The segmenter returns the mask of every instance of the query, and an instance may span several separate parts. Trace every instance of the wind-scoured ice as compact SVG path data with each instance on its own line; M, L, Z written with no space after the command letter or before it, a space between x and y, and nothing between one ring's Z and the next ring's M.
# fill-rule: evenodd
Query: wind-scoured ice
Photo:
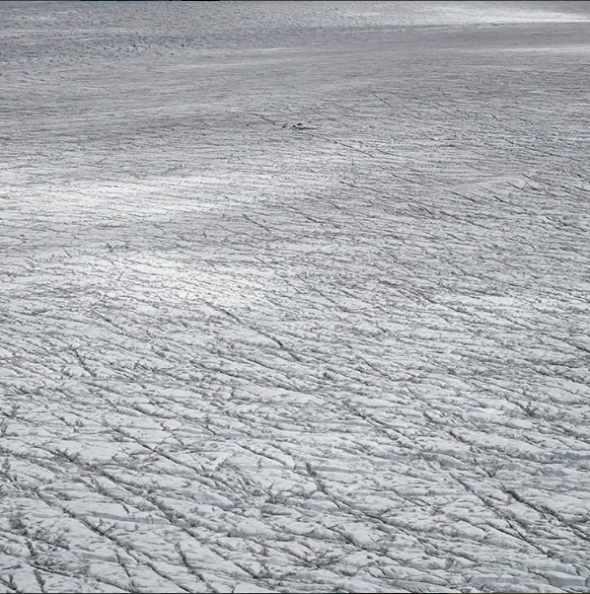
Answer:
M0 592L588 592L590 588L590 136L590 13L583 2L203 2L146 3L2 2L0 6Z

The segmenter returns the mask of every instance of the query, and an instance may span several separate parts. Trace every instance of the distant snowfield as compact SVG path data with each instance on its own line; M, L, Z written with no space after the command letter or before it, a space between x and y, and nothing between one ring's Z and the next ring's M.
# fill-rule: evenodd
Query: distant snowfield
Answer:
M1 2L0 7L0 592L588 592L590 588L590 145L589 86L590 10L585 2Z
M396 2L393 8L390 2L373 2L367 3L369 10L355 2L349 2L350 8L343 13L352 18L359 18L365 20L367 24L421 26L499 25L533 23L556 23L589 22L589 10L581 6L566 7L566 10L557 10L556 2L509 2L505 1L491 2L430 2ZM582 4L565 2L564 4Z

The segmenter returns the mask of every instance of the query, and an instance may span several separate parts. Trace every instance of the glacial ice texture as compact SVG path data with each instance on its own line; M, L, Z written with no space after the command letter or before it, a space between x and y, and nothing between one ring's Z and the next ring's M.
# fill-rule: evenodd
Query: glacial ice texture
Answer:
M1 2L0 7L0 592L137 592L590 592L590 10L581 2Z

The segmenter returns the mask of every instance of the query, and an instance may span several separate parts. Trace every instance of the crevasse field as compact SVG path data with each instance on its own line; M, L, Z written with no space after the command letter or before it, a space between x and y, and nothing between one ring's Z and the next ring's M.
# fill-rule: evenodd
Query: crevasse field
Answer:
M590 586L590 8L587 2L4 2L0 3L0 593L168 593L589 592Z

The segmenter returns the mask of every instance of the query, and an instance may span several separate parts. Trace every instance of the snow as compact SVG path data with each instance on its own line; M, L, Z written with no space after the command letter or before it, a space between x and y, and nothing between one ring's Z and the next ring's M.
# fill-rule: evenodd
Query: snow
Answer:
M119 3L1 2L0 24L0 592L587 592L590 588L590 252L588 108L589 12L585 2L226 2Z

